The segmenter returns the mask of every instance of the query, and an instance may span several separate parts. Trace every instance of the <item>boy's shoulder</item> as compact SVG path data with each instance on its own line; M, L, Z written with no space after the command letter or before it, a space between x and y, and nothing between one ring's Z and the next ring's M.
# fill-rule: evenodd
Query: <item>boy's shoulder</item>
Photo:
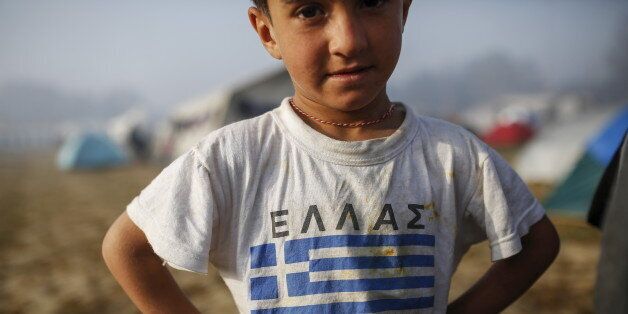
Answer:
M276 108L274 109L255 117L234 122L226 125L209 133L204 140L209 140L232 139L253 136L255 136L257 132L273 127L274 123L272 115Z
M449 149L456 153L471 156L482 159L486 157L490 154L490 148L471 131L461 126L448 121L437 118L420 115L417 114L416 117L419 123L420 130L420 134L424 143L435 149Z
M218 153L223 154L245 154L249 155L254 154L267 142L271 140L279 131L274 121L273 114L274 109L259 116L235 122L222 127L211 132L205 136L198 142L194 148L203 155L207 157Z

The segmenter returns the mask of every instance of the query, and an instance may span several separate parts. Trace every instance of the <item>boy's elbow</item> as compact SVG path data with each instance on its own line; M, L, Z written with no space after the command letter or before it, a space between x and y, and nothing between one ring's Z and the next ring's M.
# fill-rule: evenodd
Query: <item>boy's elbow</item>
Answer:
M127 262L128 260L140 258L153 255L152 249L145 236L141 230L129 219L125 211L111 226L105 235L102 242L101 248L101 252L103 259L111 271L119 264Z
M109 228L104 237L101 246L101 251L102 257L106 265L110 268L115 261L117 256L119 255L119 239L120 237L116 229L114 224Z
M559 236L554 226L547 216L544 216L541 220L532 226L529 234L523 238L524 249L526 246L534 251L535 259L546 267L552 264L558 255L560 250L560 241Z
M543 218L546 219L547 227L546 225L547 231L547 236L548 240L546 245L547 247L547 257L548 265L552 263L557 257L560 251L560 239L556 229L549 219L546 217Z
M558 255L560 251L560 239L558 234L555 229L552 230L554 231L553 234L554 234L552 247L551 252L551 261L553 262L556 258Z

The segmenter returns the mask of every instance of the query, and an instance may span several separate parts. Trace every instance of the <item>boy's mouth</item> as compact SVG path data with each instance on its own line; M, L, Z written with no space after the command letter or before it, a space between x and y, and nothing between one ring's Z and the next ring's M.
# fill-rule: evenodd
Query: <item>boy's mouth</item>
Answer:
M367 73L367 72L373 68L373 66L355 66L351 67L344 68L333 72L331 72L327 75L329 78L345 80L357 80L363 78Z

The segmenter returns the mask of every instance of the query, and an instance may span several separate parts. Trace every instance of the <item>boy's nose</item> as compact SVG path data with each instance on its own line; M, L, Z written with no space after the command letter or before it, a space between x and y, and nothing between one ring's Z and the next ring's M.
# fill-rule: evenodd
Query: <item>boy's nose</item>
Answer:
M368 41L366 31L361 21L350 13L340 15L333 21L329 36L330 36L329 48L331 53L335 55L339 55L345 57L353 57L358 55L368 47Z

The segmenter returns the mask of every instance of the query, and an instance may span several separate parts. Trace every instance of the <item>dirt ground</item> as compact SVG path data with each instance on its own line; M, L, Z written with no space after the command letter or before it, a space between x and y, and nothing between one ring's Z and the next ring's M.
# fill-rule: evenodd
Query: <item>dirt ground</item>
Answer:
M100 244L107 228L131 200L159 171L159 167L137 165L116 169L93 172L61 172L55 169L52 155L42 154L28 157L20 155L0 154L0 313L134 313L136 310L109 273L101 259ZM562 247L559 257L546 274L519 300L504 313L592 313L592 299L600 237L598 232L577 219L553 216L551 218L557 226L562 240ZM204 313L235 313L235 308L232 299L221 280L215 273L205 276L173 271L174 276L197 307ZM454 277L451 297L457 296L472 284L490 264L487 244L478 244L467 254Z

